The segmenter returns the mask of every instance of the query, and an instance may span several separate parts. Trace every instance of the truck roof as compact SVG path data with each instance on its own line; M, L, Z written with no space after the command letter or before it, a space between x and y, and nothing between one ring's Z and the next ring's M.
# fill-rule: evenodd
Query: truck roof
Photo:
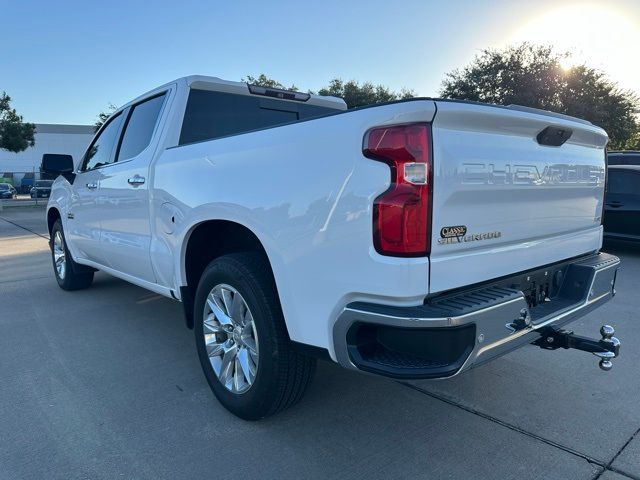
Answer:
M173 84L179 83L183 83L190 88L195 88L203 90L210 90L242 95L265 95L283 101L298 103L302 102L312 105L339 110L346 110L347 106L344 100L340 98L331 96L324 96L302 92L296 92L274 88L250 85L246 82L228 81L217 77L200 75L191 75L176 79L161 86L147 92L126 104L123 108L130 104L135 103L139 100L168 87ZM254 91L251 90L253 86Z

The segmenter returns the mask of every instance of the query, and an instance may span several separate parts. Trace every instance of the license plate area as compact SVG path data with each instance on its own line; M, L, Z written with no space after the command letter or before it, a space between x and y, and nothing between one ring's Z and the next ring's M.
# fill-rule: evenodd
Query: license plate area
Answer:
M534 325L542 321L553 313L569 307L577 303L579 299L572 295L567 295L567 278L571 277L569 271L574 261L567 262L512 276L499 283L503 286L522 292L528 305L531 320ZM586 288L586 282L579 285L581 290Z
M602 254L579 261L572 260L540 269L510 277L501 282L502 285L522 292L528 305L531 321L535 325L560 312L602 295L612 294L615 281L615 270L612 270L613 280L603 273L608 262L612 262L611 267L617 267L618 259L610 260L608 255Z
M522 291L530 309L532 309L542 304L547 303L552 301L560 294L567 270L569 266L565 265L558 267L550 267L525 274L515 277L511 277L505 286Z

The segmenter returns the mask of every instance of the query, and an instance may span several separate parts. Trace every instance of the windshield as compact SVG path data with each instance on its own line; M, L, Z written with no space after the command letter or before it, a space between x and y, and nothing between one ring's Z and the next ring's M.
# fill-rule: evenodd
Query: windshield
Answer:
M51 187L52 183L52 181L37 181L35 184L36 187Z
M4 183L0 183L0 190L9 190L10 188L9 184Z

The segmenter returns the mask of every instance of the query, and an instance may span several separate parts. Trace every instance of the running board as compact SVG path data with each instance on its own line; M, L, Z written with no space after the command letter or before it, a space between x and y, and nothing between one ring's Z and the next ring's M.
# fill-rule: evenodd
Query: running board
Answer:
M559 348L570 349L575 349L594 354L600 359L599 366L602 370L607 371L611 370L613 366L612 361L614 358L618 357L621 343L614 335L615 331L613 327L609 325L605 325L600 328L601 340L576 335L571 331L562 330L554 327L550 327L542 331L540 338L533 342L532 344L548 350L554 350Z

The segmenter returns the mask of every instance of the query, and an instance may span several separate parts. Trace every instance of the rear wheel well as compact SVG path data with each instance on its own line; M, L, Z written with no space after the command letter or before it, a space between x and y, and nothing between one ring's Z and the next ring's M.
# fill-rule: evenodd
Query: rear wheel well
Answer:
M50 208L47 213L47 220L48 230L49 234L51 234L52 228L56 221L57 220L61 218L61 216L59 212L56 208Z
M187 286L180 289L188 328L193 328L193 301L199 281L205 269L214 259L226 254L242 252L255 252L263 256L269 266L269 260L262 244L253 232L244 226L234 222L219 220L212 220L197 225L189 237L185 254L185 270Z

